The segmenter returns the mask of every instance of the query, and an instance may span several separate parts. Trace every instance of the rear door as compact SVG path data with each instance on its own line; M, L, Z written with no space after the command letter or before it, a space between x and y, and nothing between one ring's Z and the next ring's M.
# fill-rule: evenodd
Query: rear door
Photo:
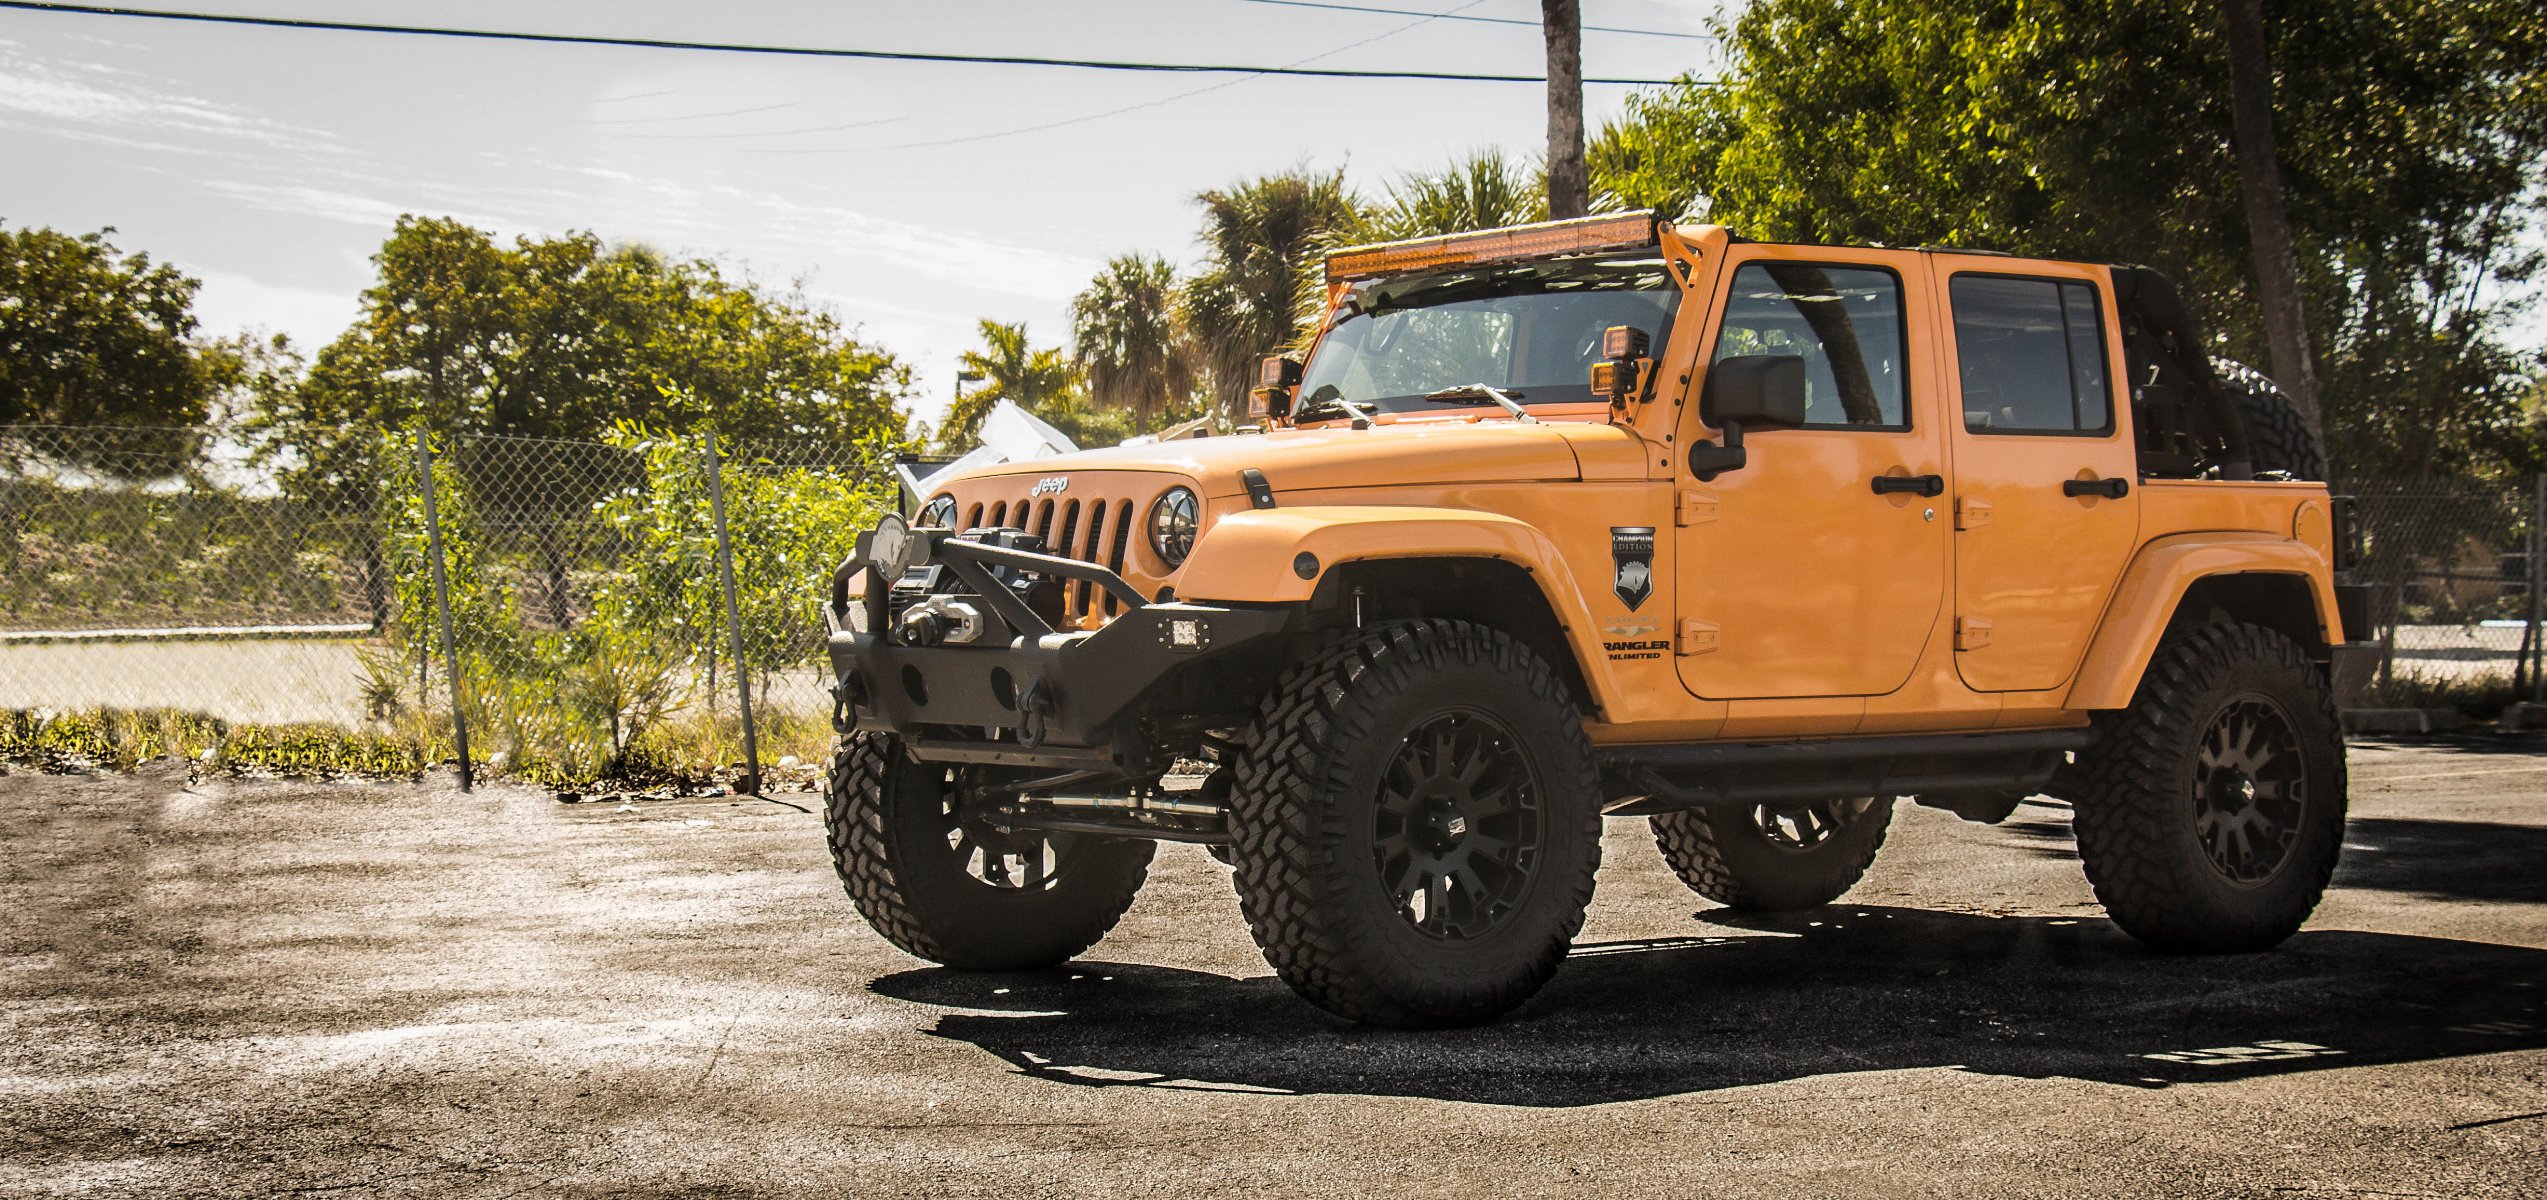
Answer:
M1932 261L1957 409L1950 420L1954 468L1956 660L1964 683L1981 692L2050 690L2067 683L2136 544L2139 506L2136 452L2120 406L2120 343L2111 333L2112 302L2106 272L2085 266L2033 263L2013 272L2004 260L1939 254Z

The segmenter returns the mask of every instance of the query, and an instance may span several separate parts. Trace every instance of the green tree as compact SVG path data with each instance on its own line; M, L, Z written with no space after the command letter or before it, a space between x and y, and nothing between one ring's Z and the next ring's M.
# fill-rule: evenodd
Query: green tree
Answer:
M262 397L247 425L286 469L286 489L315 499L360 494L381 471L376 431L417 424L452 433L591 440L627 423L671 432L714 426L730 437L777 439L840 451L902 431L908 371L888 355L849 336L832 315L728 277L713 261L675 261L643 246L608 246L590 232L501 243L492 234L453 219L404 216L373 259L377 274L353 326L320 351L305 380ZM606 472L555 470L556 450L533 442L462 442L457 446L459 466L503 528L530 530L546 581L546 619L559 628L570 622L571 528L604 494L628 482Z
M1602 135L1591 156L1603 189L1625 204L1705 212L1748 236L1783 240L1967 245L2097 261L2146 261L2170 272L2221 337L2217 350L2250 362L2269 361L2235 151L2228 48L2217 0L1945 0L1760 0L1723 29L1732 61L1723 78L1641 94ZM2338 468L2415 472L2458 468L2475 456L2506 463L2535 453L2515 414L2523 372L2502 339L2507 300L2535 271L2536 186L2547 141L2547 27L2522 0L2328 0L2276 6L2268 16L2279 161L2308 328Z
M193 427L211 415L224 392L246 380L239 346L198 339L192 307L199 283L168 264L155 264L145 253L124 254L106 239L113 229L75 236L40 227L0 231L0 424L144 427ZM159 454L192 449L191 433L148 438L145 446L128 436L100 445L105 452L145 451Z
M709 420L731 435L806 438L846 445L901 424L908 372L888 355L845 334L834 316L728 277L710 260L673 261L641 246L610 247L588 232L500 245L490 233L450 219L407 216L373 258L377 274L356 324L320 352L306 385L268 408L265 425L280 432L361 423L396 427L416 420L455 431L591 438L626 422L682 430Z
M1336 231L1351 228L1358 208L1341 175L1296 170L1201 194L1197 199L1204 211L1204 266L1183 288L1180 313L1209 370L1211 396L1230 415L1242 413L1260 358L1297 340L1315 307L1322 281L1316 260Z
M1490 148L1453 162L1441 171L1409 174L1388 188L1386 199L1360 212L1352 229L1355 240L1384 241L1445 234L1548 220L1547 191L1528 169L1507 159L1500 150Z
M1095 408L1128 411L1134 433L1147 433L1163 414L1178 412L1191 401L1198 373L1175 312L1176 284L1174 268L1161 257L1131 253L1114 258L1072 303L1074 353L1087 379L1089 400Z
M981 382L969 391L959 391L939 431L940 448L957 453L977 443L982 420L999 401L1008 400L1049 420L1052 414L1070 408L1077 386L1077 370L1059 348L1031 348L1024 323L1006 324L984 319L978 325L984 346L958 356L963 372L981 376Z

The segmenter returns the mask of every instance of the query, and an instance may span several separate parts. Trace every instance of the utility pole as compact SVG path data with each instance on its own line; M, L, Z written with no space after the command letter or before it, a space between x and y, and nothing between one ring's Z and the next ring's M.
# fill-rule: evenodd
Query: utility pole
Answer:
M1579 0L1541 0L1547 65L1548 146L1546 164L1549 216L1555 220L1586 215L1589 204L1588 174L1585 161L1585 132L1583 115Z
M2322 442L2324 425L2316 377L2296 275L2295 255L2279 172L2273 118L2273 80L2260 0L2224 0L2230 65L2234 142L2260 302L2270 343L2275 379L2290 396L2304 421Z

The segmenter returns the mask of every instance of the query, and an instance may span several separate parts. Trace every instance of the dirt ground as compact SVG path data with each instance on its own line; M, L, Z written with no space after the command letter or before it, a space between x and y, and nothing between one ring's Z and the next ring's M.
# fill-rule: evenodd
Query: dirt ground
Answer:
M20 1195L1194 1195L2239 1196L2547 1196L2547 746L2471 742L2355 746L2354 822L2336 888L2306 931L2268 955L2189 959L2149 955L2102 921L2078 869L2063 807L2037 800L1997 828L1905 807L1871 876L1844 904L1800 920L1735 920L1689 894L1661 865L1641 822L1613 821L1591 924L1557 982L1515 1017L1486 1029L1419 1035L1344 1028L1293 1000L1256 957L1222 868L1194 847L1167 847L1134 912L1088 961L1048 974L949 973L901 955L865 928L832 879L813 813L726 799L565 806L530 790L107 777L1 777L0 1193Z

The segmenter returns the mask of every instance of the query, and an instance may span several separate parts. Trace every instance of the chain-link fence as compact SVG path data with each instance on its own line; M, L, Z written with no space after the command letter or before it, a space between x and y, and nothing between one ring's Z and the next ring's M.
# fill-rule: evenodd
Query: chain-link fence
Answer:
M170 710L212 718L200 728L322 726L414 748L402 762L449 757L464 727L479 767L566 786L595 778L698 777L757 760L819 762L831 732L820 606L829 568L897 497L890 464L858 447L783 438L718 444L708 436L620 436L598 441L329 429L253 450L193 431L0 428L0 711ZM2388 649L2368 703L2479 690L2508 699L2537 693L2545 478L2504 481L2410 480L2351 484L2365 553L2355 578L2372 586L2372 616Z
M2536 633L2542 597L2542 520L2547 518L2547 477L2523 477L2499 481L2436 479L2366 481L2341 489L2352 496L2365 553L2351 579L2371 586L2370 613L2385 651L2373 688L2395 699L2420 693L2498 690L2502 698L2538 699L2541 642Z
M717 445L709 436L622 436L600 441L338 430L252 451L187 432L0 429L0 711L180 710L232 725L322 725L451 753L465 736L478 767L565 785L591 779L693 778L760 761L819 760L830 733L819 605L829 567L895 498L891 467L866 448L781 438Z

